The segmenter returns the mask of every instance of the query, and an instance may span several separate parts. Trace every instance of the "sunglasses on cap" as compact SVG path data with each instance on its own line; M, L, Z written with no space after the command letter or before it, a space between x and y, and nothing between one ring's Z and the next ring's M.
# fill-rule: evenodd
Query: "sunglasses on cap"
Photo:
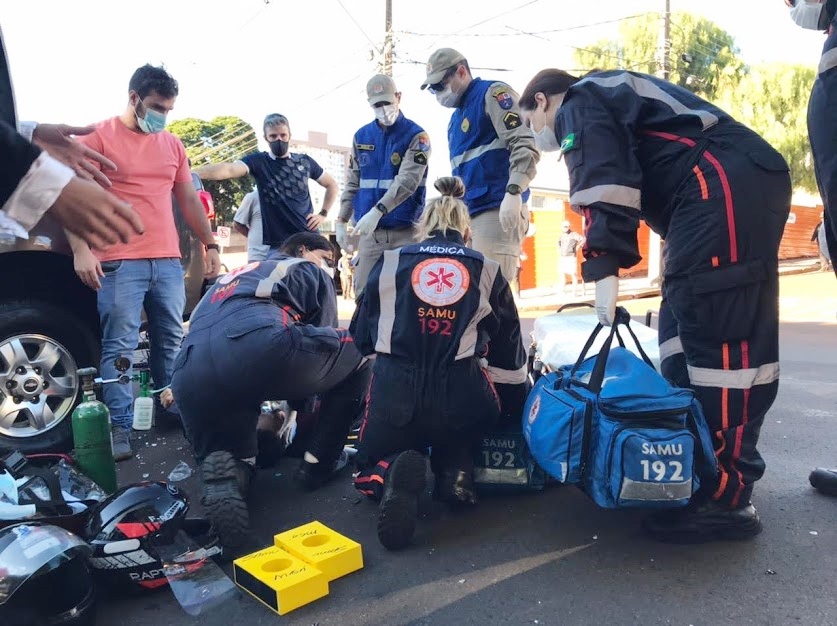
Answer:
M428 85L428 90L431 94L435 94L444 90L451 77L455 74L459 66L457 64L447 70L442 79L438 82L434 84Z

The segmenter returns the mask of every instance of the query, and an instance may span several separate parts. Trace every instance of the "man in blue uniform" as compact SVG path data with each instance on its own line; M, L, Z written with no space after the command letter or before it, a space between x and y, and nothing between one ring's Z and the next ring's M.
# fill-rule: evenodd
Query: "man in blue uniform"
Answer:
M633 267L641 258L636 233L641 218L666 240L659 328L662 375L681 387L692 387L702 405L713 434L720 470L715 484L705 483L688 508L646 519L646 529L659 540L690 542L751 537L761 531L761 522L751 500L754 485L766 467L757 447L760 430L778 390L778 250L790 207L791 183L786 160L759 136L704 99L657 77L626 71L593 72L580 79L558 69L545 69L534 77L521 96L520 107L542 150L562 151L570 173L570 204L585 217L583 280L596 282L596 308L601 324L613 323L617 299L619 269Z
M327 239L315 233L298 233L287 240L279 253L265 261L250 263L221 277L205 295L192 314L189 333L175 361L171 387L196 459L200 464L204 484L202 502L223 543L234 547L242 544L250 524L245 497L258 449L256 427L261 401L272 398L285 398L298 407L307 398L318 393L321 401L318 421L297 476L306 488L316 488L331 477L352 422L357 415L369 381L368 367L345 329L337 329L336 297L332 278L320 267L332 258L333 250Z
M376 119L358 130L353 139L351 163L346 188L341 198L341 206L336 225L338 244L345 250L348 246L347 223L353 218L356 224L354 232L360 236L358 257L354 280L355 293L359 294L364 288L370 271L385 250L391 250L413 242L413 227L424 206L427 167L431 149L429 137L423 129L400 111L401 94L390 76L376 75L367 83L367 97Z
M517 270L522 241L528 227L528 187L535 174L539 155L530 129L523 124L517 104L518 96L506 83L473 78L468 62L462 54L452 48L441 48L432 53L427 65L427 75L421 89L428 88L442 106L454 109L448 128L448 137L452 174L461 178L466 186L465 199L471 217L472 247L499 264L504 277L513 285L517 279Z
M814 161L816 178L824 207L823 227L827 248L833 261L837 256L837 109L833 106L837 94L837 0L828 0L815 2L799 0L784 0L791 9L791 16L795 23L804 28L827 32L827 37L818 68L818 74L813 87L808 107L808 130ZM808 481L816 488L827 495L837 496L837 469L817 468L811 474ZM837 274L837 262L831 265Z
M207 165L194 170L203 180L223 180L242 177L251 174L256 181L261 212L263 244L275 249L279 248L287 238L296 233L316 230L326 218L329 210L338 195L338 184L310 155L290 153L291 132L288 119L283 115L274 113L266 116L263 125L264 138L270 147L269 151L252 153L235 162ZM320 212L314 213L308 184L310 178L326 189Z

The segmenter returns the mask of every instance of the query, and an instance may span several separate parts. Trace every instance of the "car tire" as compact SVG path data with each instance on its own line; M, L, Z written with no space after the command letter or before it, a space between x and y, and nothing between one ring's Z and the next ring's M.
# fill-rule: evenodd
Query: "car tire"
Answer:
M0 451L19 450L24 453L63 452L71 450L73 446L71 414L81 395L81 385L77 375L77 368L94 366L98 368L100 348L97 332L67 308L40 301L19 301L0 304ZM7 399L14 390L24 388L37 392L40 381L41 392L31 396L17 396L27 402L23 407L50 407L48 412L41 408L42 424L33 424L34 420L28 408L18 412ZM23 365L22 371L8 364L10 360ZM39 368L38 363L43 363L45 367ZM9 390L10 379L14 386Z

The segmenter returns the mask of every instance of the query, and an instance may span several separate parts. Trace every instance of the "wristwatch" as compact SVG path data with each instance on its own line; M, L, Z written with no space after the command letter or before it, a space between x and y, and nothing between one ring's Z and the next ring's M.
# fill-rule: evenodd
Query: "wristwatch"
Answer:
M380 202L375 205L376 209L380 211L382 215L386 215L388 212L387 208L381 203Z
M520 186L515 184L509 184L506 188L506 192L512 195L519 195L523 192Z
M319 215L323 217L327 217L328 216L328 212L326 209L322 209L319 211Z
M213 250L220 251L220 247L219 245L215 243L210 243L212 244L205 244L205 247L204 245L206 251Z

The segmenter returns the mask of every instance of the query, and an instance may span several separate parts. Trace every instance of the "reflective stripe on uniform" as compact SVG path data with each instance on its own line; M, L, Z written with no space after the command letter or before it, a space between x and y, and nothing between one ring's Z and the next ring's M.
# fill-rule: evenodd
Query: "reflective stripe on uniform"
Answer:
M738 369L715 369L687 366L690 381L695 386L720 388L725 389L749 389L757 385L763 385L773 383L779 379L780 368L778 362L766 364L756 368Z
M597 202L605 202L639 210L641 203L640 199L641 194L639 189L621 185L597 185L571 194L569 203L573 206L588 206Z
M359 188L376 189L387 189L394 183L394 179L359 179Z
M396 313L396 275L400 258L400 249L383 251L383 262L378 283L379 303L380 307L375 352L380 353L390 354L392 347L392 337Z
M663 342L659 346L659 353L661 361L677 354L683 353L683 347L679 336L676 336Z
M266 298L271 298L274 286L282 280L286 276L289 269L292 265L303 262L309 262L305 259L301 258L290 258L277 262L276 266L269 276L258 283L255 293L255 297Z
M466 358L474 356L478 339L477 324L492 312L489 299L499 268L499 263L485 257L479 281L479 290L480 298L478 307L463 333L459 345L455 360Z
M504 142L499 137L488 144L467 150L460 155L453 157L450 161L452 170L456 168L462 164L472 160L491 150L504 149L506 146Z
M818 67L818 74L821 74L837 66L837 48L832 48L824 53L821 58Z
M525 382L527 377L527 368L525 365L516 370L507 370L491 366L487 367L488 374L492 381L497 384L520 384Z
M719 120L717 116L707 111L691 109L666 92L649 80L627 73L621 73L615 76L603 77L592 76L581 80L578 84L582 84L586 82L591 82L607 88L614 88L626 84L642 97L653 99L668 105L677 115L692 115L700 119L705 130L717 124Z

